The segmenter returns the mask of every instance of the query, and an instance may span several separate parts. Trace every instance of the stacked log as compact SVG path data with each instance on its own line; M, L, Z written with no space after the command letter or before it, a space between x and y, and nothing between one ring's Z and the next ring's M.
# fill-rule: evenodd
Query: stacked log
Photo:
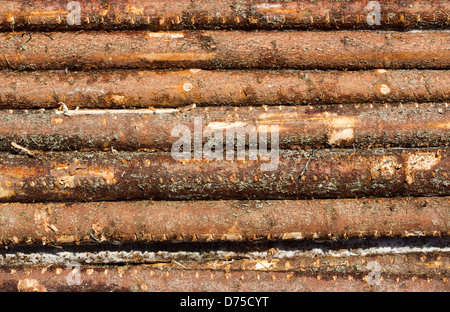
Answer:
M450 73L449 1L309 1L211 0L150 1L133 0L27 1L9 0L0 2L0 291L322 291L448 291L450 203ZM55 248L71 253L71 261L52 256ZM386 251L375 244L399 244ZM171 252L147 253L153 247ZM329 250L322 244L340 244ZM118 257L115 246L124 250Z

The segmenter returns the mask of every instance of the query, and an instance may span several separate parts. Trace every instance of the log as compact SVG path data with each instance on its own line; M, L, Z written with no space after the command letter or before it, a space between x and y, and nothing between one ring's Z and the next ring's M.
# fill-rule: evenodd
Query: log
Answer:
M317 200L251 201L146 201L71 203L38 203L24 204L12 203L0 204L0 239L3 244L70 244L108 242L192 242L319 239L347 239L351 238L432 236L450 235L450 197L410 198L334 199Z
M381 103L416 102L437 102L450 100L450 75L448 71L438 70L412 70L336 71L276 71L258 70L250 71L220 70L214 71L191 69L190 70L150 71L111 71L77 72L52 71L40 72L0 72L0 108L58 108L62 102L69 108L115 108L182 107L191 105L204 106L292 105L343 104L383 102Z
M412 253L411 255L393 255L348 257L347 259L304 259L296 261L258 259L230 261L203 261L199 263L186 263L177 261L170 263L157 263L150 265L121 266L117 265L82 265L70 262L64 265L16 267L3 267L0 271L0 280L4 281L0 287L0 291L17 292L74 292L103 291L164 292L173 291L184 292L233 291L256 292L343 291L375 291L379 292L394 291L420 292L427 291L449 291L448 275L445 268L449 266L449 253L443 253L424 256ZM378 282L367 263L379 263L380 276ZM180 302L167 300L169 306L178 307Z
M262 131L266 126L270 132L274 126L278 127L279 148L294 149L339 147L359 148L372 147L432 147L447 146L450 142L450 109L447 103L427 103L425 104L382 104L301 106L241 107L217 107L169 109L128 109L104 110L82 109L75 110L25 111L20 110L0 111L0 151L8 151L23 152L27 150L36 153L46 151L71 151L75 150L92 151L134 151L144 149L154 151L169 151L179 138L175 132L173 137L171 132L178 127L184 127L194 134L196 120L200 120L203 144L210 140L211 135L221 134L224 147L227 143L226 132L238 131L239 127L254 127L254 131ZM246 141L248 147L249 137Z
M48 70L59 69L64 70L115 69L163 69L186 68L217 69L329 69L450 69L450 54L449 48L450 32L442 31L403 32L385 31L341 31L337 32L317 31L260 31L256 32L234 31L213 31L153 32L133 31L135 32L74 32L52 33L0 33L0 68L18 70Z
M368 1L267 1L247 0L203 1L181 0L175 1L159 0L149 1L139 0L123 1L79 0L71 4L67 1L58 1L36 0L32 2L17 0L10 0L0 2L0 31L23 30L91 30L123 30L127 29L159 31L164 30L197 29L346 29L399 29L422 28L439 28L448 27L450 7L447 1L437 0L419 1L407 0L400 3L395 1L377 1L380 6L370 5Z
M248 260L272 260L279 263L279 267L271 267L276 271L281 270L290 263L295 266L302 266L310 268L333 265L333 261L340 266L355 267L356 262L363 264L361 258L376 260L380 261L382 257L391 262L391 266L383 266L383 271L397 274L401 273L401 269L396 265L406 260L416 259L422 262L423 267L417 266L414 271L407 272L422 275L427 268L448 268L445 260L439 263L441 256L449 253L450 249L448 244L450 237L435 235L435 237L389 237L348 239L336 240L332 239L322 240L286 240L278 241L274 240L246 241L210 241L206 242L166 241L147 243L140 241L125 243L121 242L85 243L66 244L49 242L43 242L42 246L32 245L16 245L12 242L1 247L0 264L3 268L31 266L38 264L43 266L60 265L75 262L81 265L85 264L100 265L119 265L125 263L132 265L144 264L168 268L172 266L179 267L175 262L184 263L184 268L195 269L200 269L205 261L215 262L219 264L228 261L229 268L239 270L243 260L249 264ZM245 268L252 269L257 264L254 262ZM391 261L394 256L399 256L396 261Z
M266 154L263 148L257 160L250 160L250 155L238 160L233 150L227 155L215 154L216 159L209 158L195 159L200 156L198 148L190 160L177 153L119 152L114 153L98 152L48 153L38 154L34 156L0 153L0 202L90 201L131 200L145 199L166 200L276 199L325 198L376 196L384 197L399 196L450 196L449 180L450 154L449 148L430 148L423 149L324 149L315 151L291 151L274 149Z

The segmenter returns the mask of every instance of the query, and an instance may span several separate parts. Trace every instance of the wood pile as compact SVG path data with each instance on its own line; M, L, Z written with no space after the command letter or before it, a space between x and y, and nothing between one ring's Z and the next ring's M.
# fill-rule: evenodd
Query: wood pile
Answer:
M30 1L8 0L0 4L0 291L259 291L263 292L330 291L449 291L450 235L450 2L442 0L367 1L279 0L152 0L126 0ZM243 128L248 136L238 137Z

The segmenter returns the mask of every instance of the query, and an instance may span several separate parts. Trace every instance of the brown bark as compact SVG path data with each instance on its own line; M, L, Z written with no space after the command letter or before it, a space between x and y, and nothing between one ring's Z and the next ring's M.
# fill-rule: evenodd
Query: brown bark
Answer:
M198 1L184 0L172 1L156 0L150 2L142 0L121 1L81 0L77 1L80 5L80 25L68 15L75 7L68 8L68 1L55 1L39 0L31 1L10 0L0 2L0 30L54 30L105 29L114 30L123 29L168 30L191 29L313 29L344 29L348 28L369 29L391 28L396 29L421 28L438 28L448 26L450 7L448 1L437 0L419 1L408 0L404 1L377 1L380 5L380 25L369 26L368 15L374 9L368 6L368 1L262 1L250 0L236 1L230 0Z
M21 151L12 145L14 143L32 152L37 151L106 150L132 150L146 149L158 151L169 151L179 137L170 135L175 126L186 126L192 134L194 130L194 118L202 118L203 144L209 140L208 136L216 130L222 130L224 147L226 143L226 131L237 130L239 126L253 126L260 131L262 126L267 126L270 132L272 126L278 126L280 148L289 149L336 147L436 147L450 144L450 132L448 122L450 118L450 109L446 103L429 103L425 104L398 104L319 106L233 108L215 107L184 109L102 110L36 111L0 111L0 151Z
M258 160L235 160L182 160L175 160L170 153L123 152L109 153L54 153L38 154L34 157L5 154L0 155L0 200L4 202L81 201L149 199L160 200L274 199L325 198L375 196L409 196L450 195L448 174L450 167L449 148L431 149L405 149L341 150L337 149L310 151L280 151L278 161L275 155L262 157Z
M95 69L112 69L125 68L132 69L159 68L243 69L250 68L281 69L368 69L385 68L448 69L450 65L449 41L450 33L445 31L401 32L384 31L294 32L272 31L247 32L239 31L190 31L171 33L138 32L130 32L24 33L8 33L0 35L0 68L27 70L76 69L80 70Z
M55 244L93 242L174 241L234 241L276 239L288 240L303 239L341 239L363 237L401 237L450 234L450 217L449 213L450 197L430 197L428 198L393 198L317 200L285 201L172 201L106 202L90 203L0 204L0 238L3 243L50 243Z
M252 105L338 104L345 103L386 102L411 102L448 101L450 97L450 76L448 71L437 70L353 71L210 71L192 69L180 71L142 71L138 72L126 71L66 72L53 71L47 72L4 72L0 74L0 107L11 108L56 108L60 102L64 102L69 108L83 107L96 108L153 107L180 107L194 104L204 106L231 105L239 106Z
M435 291L449 291L448 274L444 266L448 267L449 257L447 253L440 253L426 256L418 254L406 255L386 255L375 257L349 257L345 259L314 259L281 261L277 259L271 260L260 259L231 261L205 261L197 264L178 262L131 266L104 266L83 265L76 267L71 264L64 265L19 267L4 267L0 272L0 278L3 282L0 286L1 291L17 292L106 291L118 291L161 292L174 291L191 292L230 291L259 292L338 291L403 291L412 292ZM371 271L366 265L373 260L380 263L381 273L379 285L369 285ZM400 269L398 274L395 268ZM76 278L79 271L79 280Z

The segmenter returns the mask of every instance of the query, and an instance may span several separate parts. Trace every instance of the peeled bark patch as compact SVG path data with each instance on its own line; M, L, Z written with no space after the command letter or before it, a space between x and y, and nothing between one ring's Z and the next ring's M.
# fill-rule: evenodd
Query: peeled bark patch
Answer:
M407 183L412 184L414 181L414 172L420 171L431 170L434 166L438 164L441 158L441 153L424 153L416 153L409 156L408 157L406 165Z
M38 280L34 279L30 279L26 278L18 281L18 285L17 287L19 292L47 292L47 290L44 286L40 284Z

